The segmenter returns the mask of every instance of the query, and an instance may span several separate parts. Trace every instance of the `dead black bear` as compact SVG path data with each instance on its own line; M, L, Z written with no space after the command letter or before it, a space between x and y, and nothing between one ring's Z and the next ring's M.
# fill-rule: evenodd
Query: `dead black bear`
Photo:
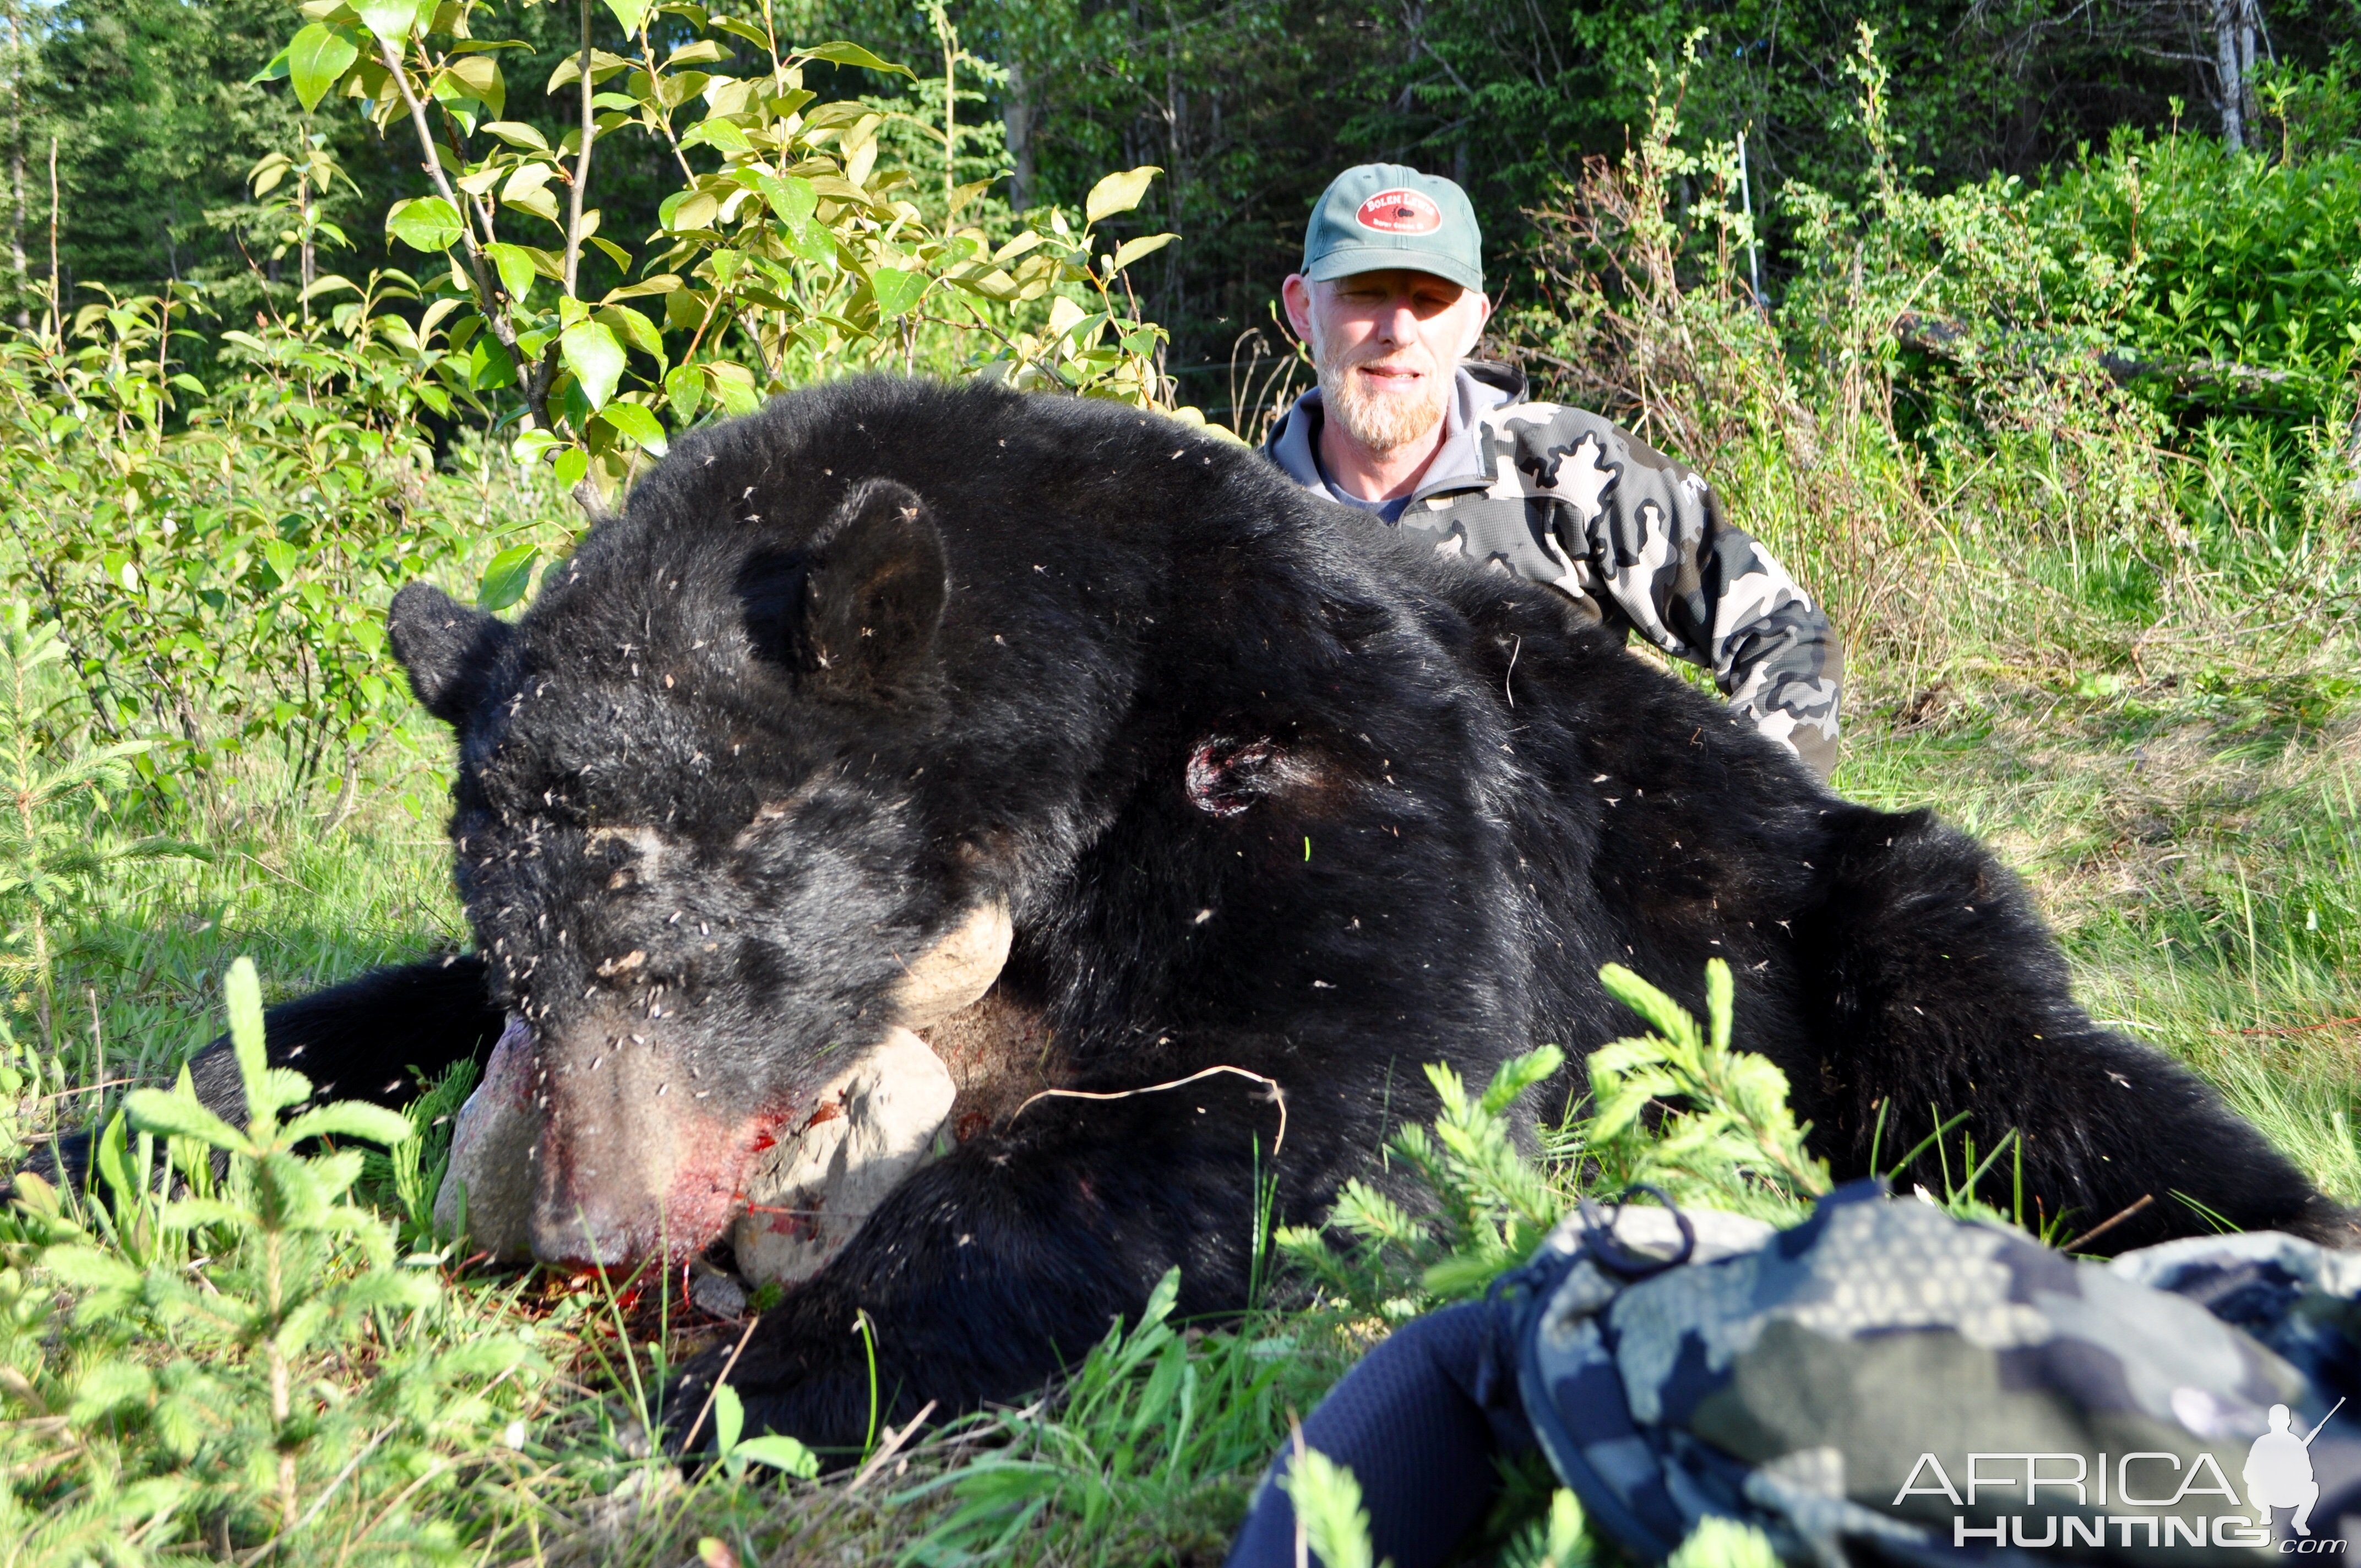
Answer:
M1708 957L1736 970L1738 1041L1784 1066L1816 1145L1842 1176L1864 1170L1880 1103L1887 1149L1915 1142L1936 1108L1970 1111L1980 1146L2021 1129L2028 1193L2087 1226L2154 1198L2109 1235L2121 1247L2228 1221L2342 1239L2345 1216L2185 1069L2092 1023L2069 997L2064 963L2013 878L1956 831L1841 801L1722 707L1564 620L1550 591L1437 558L1295 488L1248 451L1119 406L867 379L808 392L683 440L512 626L412 585L395 601L391 634L421 698L459 739L452 844L478 954L370 976L272 1014L271 1051L332 1092L383 1094L522 1023L539 1117L532 1244L550 1262L613 1264L696 1253L729 1225L752 1150L801 1114L831 1065L903 1021L914 969L1004 909L1015 936L987 1005L997 1027L1032 1030L1048 1079L1082 1091L1134 1090L1225 1064L1278 1082L1285 1097L1279 1206L1314 1218L1399 1123L1432 1113L1419 1064L1446 1060L1473 1080L1539 1041L1581 1050L1630 1029L1597 976L1622 961L1697 1004ZM1162 1093L971 1107L955 1147L906 1179L836 1259L765 1317L731 1372L753 1425L856 1442L871 1417L863 1343L847 1329L865 1309L894 1412L1017 1395L1079 1354L1177 1264L1189 1313L1239 1304L1280 1108L1260 1081L1218 1074ZM695 1410L716 1366L701 1363L675 1395Z

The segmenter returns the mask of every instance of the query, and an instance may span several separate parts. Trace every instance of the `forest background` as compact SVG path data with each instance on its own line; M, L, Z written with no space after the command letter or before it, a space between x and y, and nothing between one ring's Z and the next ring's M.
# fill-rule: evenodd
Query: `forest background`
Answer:
M1047 200L1074 203L1106 171L1154 163L1164 170L1142 222L1185 237L1137 278L1147 315L1175 334L1172 365L1192 403L1218 404L1236 334L1266 323L1276 286L1299 251L1303 215L1331 171L1355 160L1402 160L1455 178L1474 194L1508 307L1534 302L1532 208L1546 205L1588 155L1620 153L1661 73L1696 39L1683 119L1692 137L1727 142L1746 131L1774 298L1792 223L1778 196L1791 180L1851 197L1863 189L1852 82L1844 68L1865 22L1881 38L1894 159L1935 188L2063 167L2124 132L2158 136L2178 126L2290 156L2336 150L2356 133L2360 18L2350 0L2289 0L2266 15L2249 0L1954 0L1847 5L1751 0L1730 5L1498 0L1386 5L1282 0L1012 4L955 6L961 39L978 60L961 154L978 171L1007 170L994 193L1016 213ZM373 217L416 185L415 154L352 115L305 115L287 91L254 78L285 44L287 8L276 0L6 0L5 71L10 269L0 304L22 317L43 267L49 144L57 144L58 261L64 280L153 293L166 279L229 287L220 309L235 315L253 263L282 281L289 263L269 258L276 217L251 200L247 173L267 154L291 156L319 136L348 181L323 200L356 246L336 269L359 276L392 254ZM875 0L778 5L780 27L800 39L848 38L927 74L940 50L926 8ZM660 145L623 151L603 171L601 198L614 224L646 233L673 177ZM576 24L567 6L522 6L511 28L547 59L563 52ZM593 17L599 48L620 48L624 29L603 9ZM565 104L521 104L520 114L553 129Z
M225 1129L159 1090L230 1013L467 941L440 838L450 758L385 649L385 600L413 576L508 612L681 430L818 378L882 367L1126 400L1256 437L1309 375L1270 309L1314 194L1345 163L1384 158L1454 174L1477 198L1500 312L1486 348L1691 463L1830 609L1850 663L1841 792L1892 808L1929 805L1994 844L2034 886L2094 1014L2192 1061L2332 1192L2361 1201L2361 5L2350 0L1336 4L485 4L471 0L0 0L0 1154L86 1125L100 1156L86 1190L25 1190L0 1223L0 1561L851 1562L1214 1562L1288 1424L1387 1323L1479 1288L1586 1185L1646 1176L1687 1199L1787 1216L1822 1184L1769 1080L1643 989L1625 989L1653 1037L1563 1078L1552 1047L1394 1145L1434 1197L1417 1215L1356 1194L1319 1231L1281 1229L1256 1309L1239 1321L1120 1326L1044 1401L921 1433L879 1430L857 1475L815 1478L801 1449L742 1436L726 1399L709 1411L721 1461L682 1470L650 1442L664 1369L743 1328L654 1281L486 1270L431 1214L459 1077L398 1118L346 1109ZM2026 1214L2011 1201L2005 1155L1934 1137L1900 1175L2070 1246L2106 1217ZM1572 1565L1597 1554L1569 1497L1525 1475L1470 1560ZM1499 1116L1516 1094L1559 1094L1538 1162L1510 1148ZM1348 1477L1315 1498L1326 1561L1355 1562ZM1682 1568L1763 1563L1759 1540L1685 1548Z

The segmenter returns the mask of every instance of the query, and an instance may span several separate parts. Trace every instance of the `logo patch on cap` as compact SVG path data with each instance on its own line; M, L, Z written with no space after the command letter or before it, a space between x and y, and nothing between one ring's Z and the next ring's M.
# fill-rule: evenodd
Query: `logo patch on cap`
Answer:
M1364 228L1388 234L1427 234L1435 232L1442 225L1442 215L1436 203L1422 193L1412 190L1398 188L1378 192L1362 203L1356 214L1356 222Z

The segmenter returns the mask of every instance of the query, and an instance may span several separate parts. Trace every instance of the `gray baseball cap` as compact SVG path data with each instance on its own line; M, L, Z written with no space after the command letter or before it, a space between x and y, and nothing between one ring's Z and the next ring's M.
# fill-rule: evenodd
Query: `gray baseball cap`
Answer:
M1480 293L1483 290L1480 229L1468 197L1455 181L1400 165L1379 163L1355 166L1335 177L1314 207L1307 227L1301 273L1310 281L1326 280L1367 271L1401 269L1428 272Z

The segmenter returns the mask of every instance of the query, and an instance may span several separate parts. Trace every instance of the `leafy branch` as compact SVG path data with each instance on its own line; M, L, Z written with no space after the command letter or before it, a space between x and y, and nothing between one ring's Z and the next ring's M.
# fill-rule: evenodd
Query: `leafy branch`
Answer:
M1560 1126L1543 1128L1541 1160L1528 1153L1512 1112L1520 1099L1558 1075L1566 1058L1549 1045L1503 1063L1481 1095L1470 1095L1456 1072L1436 1064L1423 1069L1440 1102L1431 1126L1404 1126L1388 1145L1415 1177L1422 1210L1358 1179L1346 1183L1324 1227L1294 1226L1278 1232L1276 1245L1320 1287L1362 1311L1400 1322L1441 1301L1477 1295L1501 1272L1529 1258L1584 1191L1618 1194L1637 1182L1660 1186L1678 1198L1735 1210L1784 1212L1831 1186L1825 1164L1810 1155L1786 1102L1788 1080L1767 1058L1730 1047L1733 994L1730 968L1716 959L1707 966L1708 1022L1704 1026L1671 998L1621 965L1602 968L1605 989L1653 1027L1649 1035L1619 1039L1590 1053L1587 1104Z
M431 191L390 208L386 231L407 247L445 259L452 350L467 356L470 394L513 387L525 420L516 455L554 464L556 479L594 514L640 461L667 450L667 422L684 428L708 408L742 415L771 393L839 368L911 360L921 327L991 343L967 361L986 373L1159 407L1170 401L1162 330L1141 320L1122 270L1172 239L1165 234L1104 245L1093 226L1138 206L1156 169L1112 174L1092 191L1080 228L1053 208L1000 243L967 214L994 181L956 183L958 67L974 63L942 17L946 178L939 221L913 202L913 172L880 158L886 113L857 99L823 102L804 79L813 65L916 76L847 40L797 46L782 40L770 8L745 19L692 3L606 0L636 58L596 47L590 0L578 0L578 48L552 72L546 91L573 93L577 125L556 144L509 113L503 59L523 44L474 36L488 0L313 0L306 23L265 75L285 75L306 112L337 92L369 103L381 131L405 121ZM659 147L681 174L640 258L598 233L599 213L589 202L595 146L629 126ZM555 250L503 235L501 221L545 222L557 232ZM597 250L624 280L594 295L587 264ZM659 18L684 41L660 57L653 30Z
M1581 1148L1618 1187L1645 1181L1682 1190L1756 1199L1765 1188L1783 1197L1817 1198L1832 1185L1825 1162L1809 1154L1787 1102L1789 1081L1766 1057L1731 1049L1732 980L1727 961L1715 958L1707 966L1708 1025L1703 1031L1688 1011L1631 970L1612 963L1602 968L1601 980L1609 993L1653 1026L1650 1035L1617 1039L1588 1058L1592 1111L1576 1129ZM1652 1108L1662 1113L1652 1126L1642 1119Z

